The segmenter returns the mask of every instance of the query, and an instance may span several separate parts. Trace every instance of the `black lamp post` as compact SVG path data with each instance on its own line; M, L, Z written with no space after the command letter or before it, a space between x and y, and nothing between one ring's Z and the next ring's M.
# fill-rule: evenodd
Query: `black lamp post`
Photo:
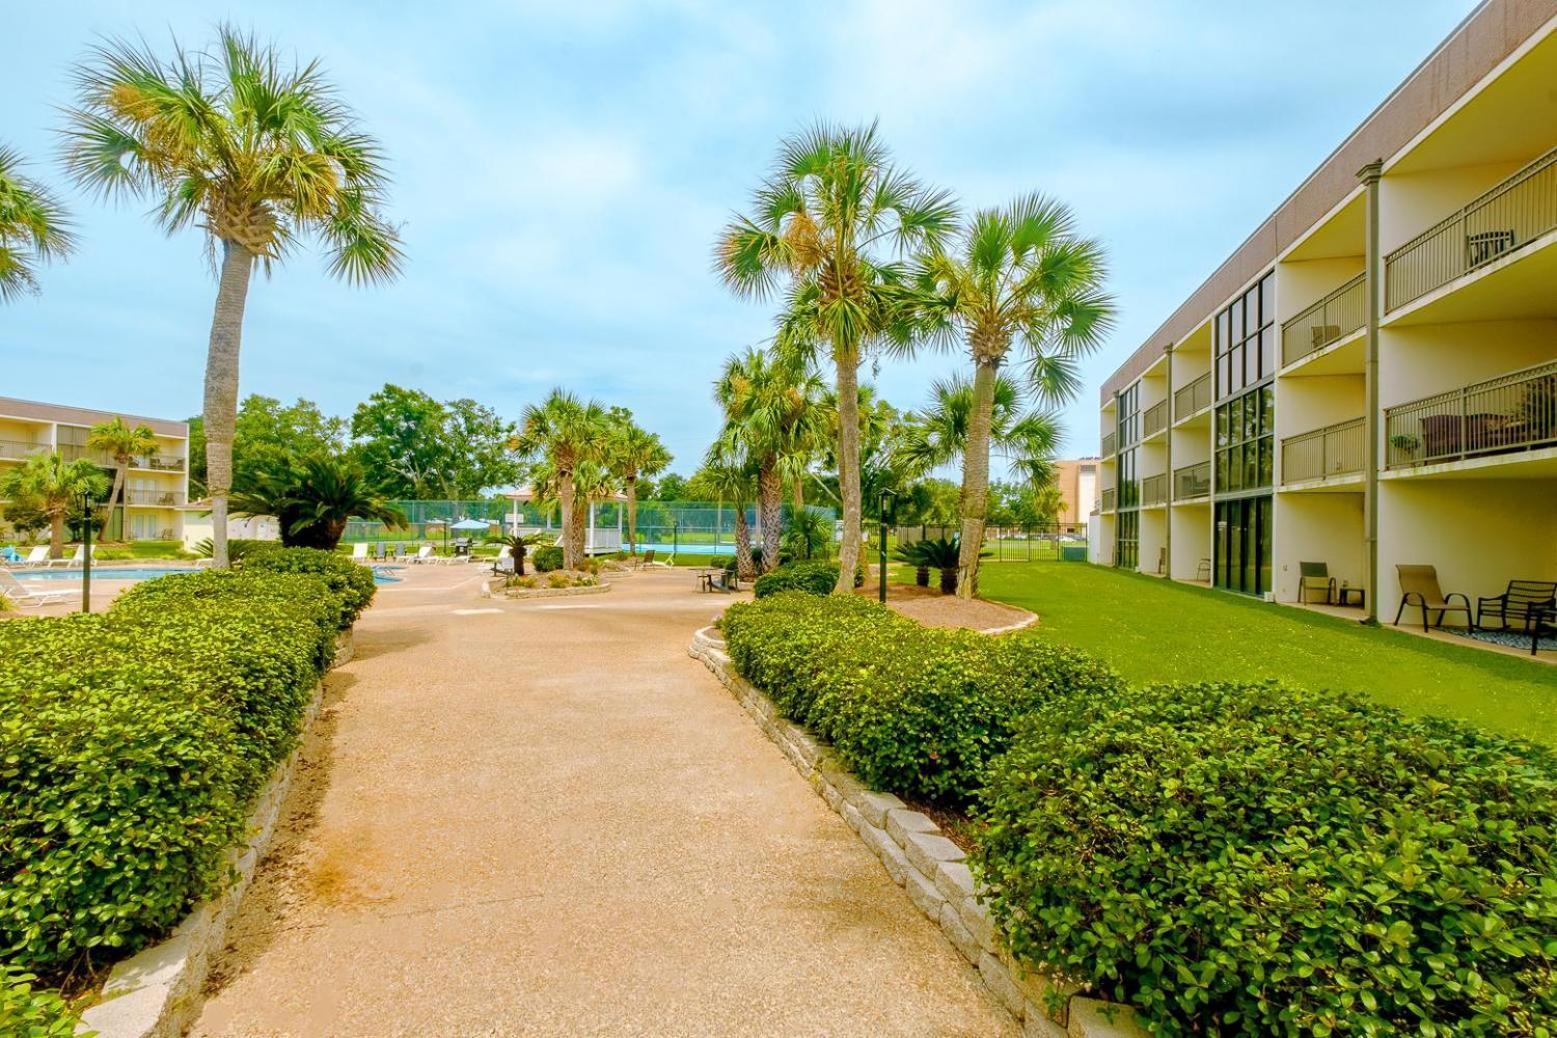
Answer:
M880 496L879 513L879 539L878 554L879 558L878 573L879 578L878 601L884 605L887 597L887 550L888 506L896 497L891 489L883 489Z
M81 497L82 501L83 531L82 535L83 549L83 587L82 612L87 613L91 611L92 533L92 496L90 491L83 491Z

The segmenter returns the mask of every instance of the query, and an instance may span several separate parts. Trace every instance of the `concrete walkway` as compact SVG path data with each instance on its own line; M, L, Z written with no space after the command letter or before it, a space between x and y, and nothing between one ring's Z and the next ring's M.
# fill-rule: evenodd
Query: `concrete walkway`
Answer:
M236 924L194 1034L205 1036L786 1035L1013 1036L1016 1027L961 958L703 667L685 655L688 641L724 601L696 593L685 571L633 574L606 595L509 603L478 599L475 570L418 567L384 593L358 626L357 659L330 677L326 712L307 744L307 763L285 811L283 831Z

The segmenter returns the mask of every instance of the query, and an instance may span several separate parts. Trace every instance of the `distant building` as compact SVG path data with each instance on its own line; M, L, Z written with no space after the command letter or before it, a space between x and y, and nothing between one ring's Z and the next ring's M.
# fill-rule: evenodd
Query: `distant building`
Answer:
M1086 523L1090 514L1094 511L1097 499L1097 482L1099 459L1094 458L1060 460L1055 462L1056 482L1063 504L1055 521L1062 523Z

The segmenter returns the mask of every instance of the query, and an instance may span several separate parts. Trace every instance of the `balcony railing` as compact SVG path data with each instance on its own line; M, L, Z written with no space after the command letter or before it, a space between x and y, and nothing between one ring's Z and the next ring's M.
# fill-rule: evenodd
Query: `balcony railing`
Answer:
M1148 438L1166 429L1167 425L1167 401L1163 400L1149 407L1142 413L1142 438Z
M1557 444L1557 363L1550 362L1385 410L1387 467L1392 469Z
M181 472L185 470L186 458L153 456L133 458L131 462L132 467L156 471L175 472Z
M171 507L185 504L185 494L181 492L141 489L126 489L125 494L125 501L127 505L158 507Z
M33 443L24 441L0 440L0 458L19 460L24 459L34 453L46 452L52 449L48 444Z
M1209 496L1211 489L1210 485L1211 469L1209 460L1176 469L1174 473L1174 501L1180 501Z
M1212 388L1211 383L1211 374L1208 372L1176 391L1174 398L1174 410L1175 420L1179 421L1211 405Z
M1101 505L1100 510L1105 513L1115 511L1116 505L1116 488L1104 488L1101 493Z
M1282 484L1291 484L1363 472L1366 458L1366 438L1363 418L1358 418L1284 439L1282 443Z
M1394 251L1385 259L1386 307L1391 311L1460 277L1509 254L1557 228L1557 149L1553 149L1452 215Z
M1117 433L1111 432L1104 435L1101 442L1102 452L1102 456L1106 458L1117 454Z
M103 451L97 450L79 444L61 443L58 449L64 460L71 461L84 459L102 466L111 466L115 464L111 455Z
M1167 500L1168 478L1167 473L1163 473L1144 477L1141 482L1141 506L1147 507L1165 504Z
M1366 320L1365 275L1360 274L1282 325L1282 365L1291 364L1336 342L1362 328Z

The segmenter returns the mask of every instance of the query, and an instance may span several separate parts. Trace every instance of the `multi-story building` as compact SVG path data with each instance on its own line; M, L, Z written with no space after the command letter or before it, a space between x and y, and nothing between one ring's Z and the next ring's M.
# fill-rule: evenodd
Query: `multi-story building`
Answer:
M91 427L120 416L130 425L145 424L155 434L158 448L154 455L132 459L125 475L124 507L115 509L104 531L105 539L182 539L183 517L188 505L188 428L187 423L0 397L0 475L16 467L31 454L57 450L68 460L87 458L100 466L112 477L116 468L115 459L86 446Z
M1062 504L1055 521L1066 524L1085 524L1095 508L1097 497L1097 478L1098 460L1093 458L1059 460L1055 462L1055 485L1059 492Z
M1299 598L1300 562L1323 562L1337 579L1366 592L1367 608L1393 620L1400 595L1397 564L1434 564L1445 591L1494 595L1512 578L1557 579L1557 72L1557 4L1550 0L1490 0L1478 7L1162 325L1102 386L1101 561L1287 602Z

